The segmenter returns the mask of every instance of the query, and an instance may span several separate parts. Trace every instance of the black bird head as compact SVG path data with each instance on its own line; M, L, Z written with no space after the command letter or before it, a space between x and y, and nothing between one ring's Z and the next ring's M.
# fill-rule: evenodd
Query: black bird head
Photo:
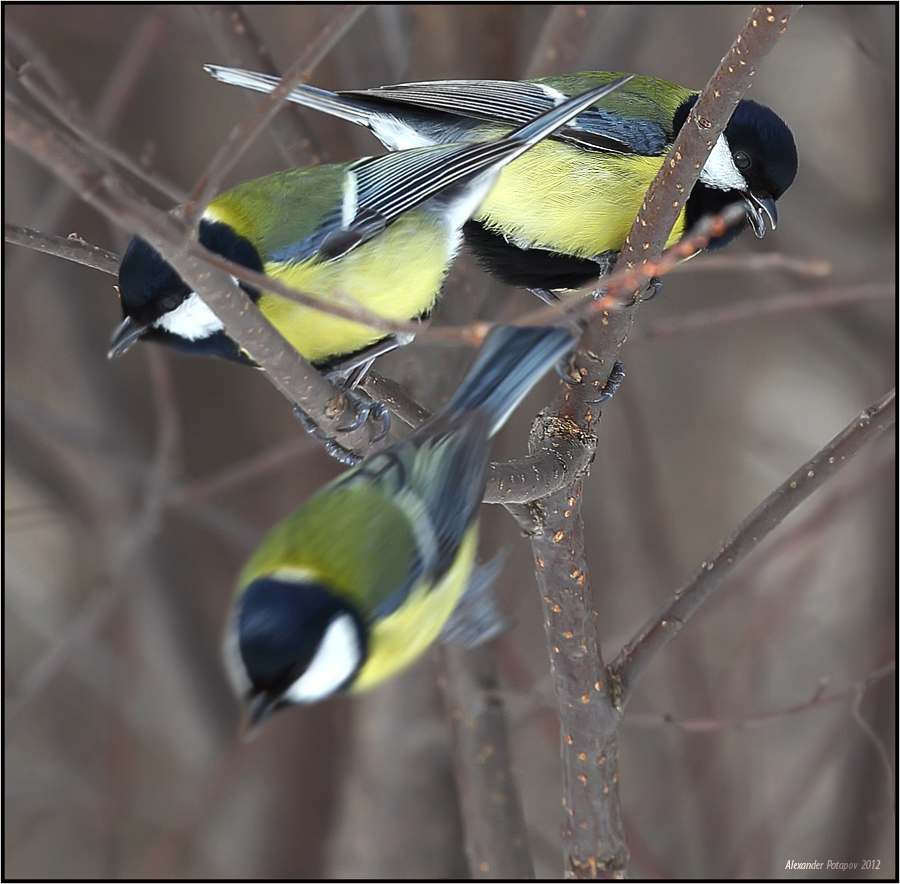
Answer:
M746 209L746 220L711 242L708 248L717 248L727 244L748 227L761 238L769 227L775 229L777 222L776 202L792 184L798 168L798 154L791 131L781 118L770 109L751 100L742 100L736 108L725 130L710 155L686 206L686 224L689 231L704 215L717 214L732 203L743 202ZM692 95L676 112L674 125L677 134L698 97Z
M254 361L226 333L223 324L191 288L151 245L139 237L134 237L126 250L119 269L119 290L124 318L110 342L109 358L121 356L139 340L155 341L184 352L219 356L228 360L253 365ZM209 249L254 270L262 271L262 263L255 248L226 225L203 220L200 225L200 242ZM245 287L251 297L257 296L255 291Z
M290 705L311 703L342 691L351 683L365 660L367 642L365 626L356 611L324 585L313 581L278 575L261 577L251 582L239 599L239 608L226 644L226 663L236 686L247 702L248 727L251 732L275 711Z

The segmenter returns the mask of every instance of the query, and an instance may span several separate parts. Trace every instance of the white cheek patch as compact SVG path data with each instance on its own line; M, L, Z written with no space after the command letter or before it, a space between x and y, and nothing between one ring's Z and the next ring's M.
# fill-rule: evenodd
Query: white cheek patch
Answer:
M355 624L350 614L341 614L331 622L308 668L284 693L284 699L291 703L298 704L312 703L333 695L353 674L359 666L362 653Z
M722 190L738 190L744 192L750 190L747 182L734 163L728 142L723 133L717 140L699 176L699 180L709 187Z
M202 340L224 330L224 325L206 304L195 293L191 293L176 309L164 314L154 323L154 327L166 331L183 339L190 341Z
M545 96L551 100L554 106L557 106L561 104L570 97L555 89L546 84L532 84L543 92Z

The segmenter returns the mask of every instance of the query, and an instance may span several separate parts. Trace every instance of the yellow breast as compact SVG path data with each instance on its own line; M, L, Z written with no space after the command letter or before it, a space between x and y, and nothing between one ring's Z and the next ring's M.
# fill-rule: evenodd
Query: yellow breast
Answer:
M565 143L548 141L540 144L504 169L477 217L489 228L498 229L520 246L541 248L587 258L609 251L620 251L640 208L647 189L662 164L663 157L620 156L609 153L590 154ZM677 241L684 230L683 211L667 244Z
M453 565L439 583L430 590L420 585L414 588L406 602L394 613L377 622L372 629L367 659L350 689L354 692L364 691L381 683L411 664L433 644L458 604L465 590L473 568L477 544L478 527L476 523L466 534Z
M398 220L378 236L342 257L331 261L311 260L295 264L266 266L266 273L303 292L327 302L337 300L350 307L355 302L387 319L401 321L412 319L432 311L438 297L454 247L434 220L423 213L411 213ZM384 331L328 314L269 293L263 293L259 301L261 311L301 355L314 363L362 349L386 336Z

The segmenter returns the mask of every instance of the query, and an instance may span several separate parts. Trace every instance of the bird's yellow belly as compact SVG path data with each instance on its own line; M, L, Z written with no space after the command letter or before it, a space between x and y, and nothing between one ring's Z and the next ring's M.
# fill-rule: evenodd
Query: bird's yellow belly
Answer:
M431 219L420 216L412 222L402 217L379 235L339 259L328 261L311 260L292 265L266 266L266 272L303 293L352 308L356 304L389 320L403 321L415 318L431 311L439 295L453 247L441 231L437 231ZM264 315L302 356L315 363L358 351L385 337L388 332L357 322L337 317L270 293L263 293L257 303Z
M619 252L640 208L647 189L662 164L662 157L619 157L614 154L592 154L559 142L547 142L538 145L504 169L476 217L490 229L504 234L507 239L524 248L540 248L590 259L605 252ZM677 241L684 230L683 210L667 244Z
M411 664L433 644L458 604L468 584L475 558L478 531L476 523L466 534L454 564L440 582L429 591L420 586L414 588L409 599L394 613L377 622L372 629L367 659L351 687L352 692L363 691L378 685Z

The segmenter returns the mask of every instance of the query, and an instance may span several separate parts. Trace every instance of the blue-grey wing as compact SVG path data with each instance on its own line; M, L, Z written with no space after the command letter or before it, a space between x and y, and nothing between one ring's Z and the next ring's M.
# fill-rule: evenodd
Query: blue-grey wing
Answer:
M514 151L517 145L510 140L438 145L365 158L348 165L343 186L343 202L322 225L316 245L320 256L328 261L338 258L377 236L402 215L425 201L443 194L452 200L454 185L462 185Z
M383 156L362 159L349 165L346 174L344 204L354 207L352 218L331 218L328 231L319 244L319 254L327 260L338 258L375 237L405 213L430 199L442 195L452 200L455 186L463 186L471 179L493 166L517 148L517 142L506 140L443 145L391 153Z
M344 91L338 94L403 104L444 114L455 115L512 126L519 126L559 104L564 95L546 84L524 81L480 80L445 80L441 81L400 84L361 90ZM671 140L668 132L655 121L636 119L607 108L595 107L581 113L552 137L580 146L584 149L656 155L664 152Z
M421 545L423 557L421 569L433 578L441 576L452 563L464 536L476 518L483 498L489 464L491 420L487 410L477 410L458 416L438 416L408 438L373 456L346 474L335 485L365 482L375 484L381 493L398 501L428 526L420 525L420 534L429 540Z
M517 148L517 144L509 141L495 141L442 145L394 153L379 157L364 159L350 165L350 170L355 176L356 196L359 215L378 215L388 225L405 212L439 193L480 173L510 154Z

